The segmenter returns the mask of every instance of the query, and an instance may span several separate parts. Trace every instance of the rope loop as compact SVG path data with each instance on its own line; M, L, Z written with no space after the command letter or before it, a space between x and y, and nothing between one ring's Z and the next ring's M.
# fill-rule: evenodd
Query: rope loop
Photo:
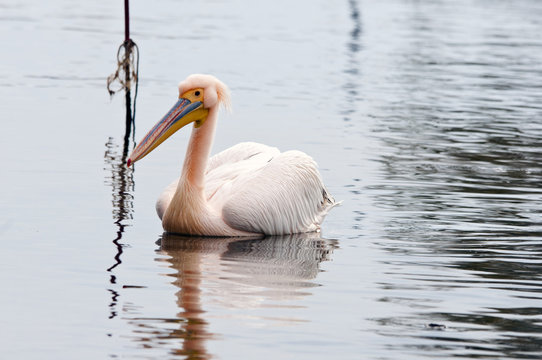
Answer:
M110 96L112 96L119 91L124 90L130 90L133 82L135 83L137 88L138 77L139 57L139 50L136 43L129 39L123 42L119 47L117 53L117 70L107 78L107 88ZM115 85L116 89L112 89ZM116 86L115 83L119 83Z

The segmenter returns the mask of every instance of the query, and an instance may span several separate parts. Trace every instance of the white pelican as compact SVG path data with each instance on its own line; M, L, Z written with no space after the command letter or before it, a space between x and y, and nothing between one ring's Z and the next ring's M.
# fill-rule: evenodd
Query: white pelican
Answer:
M252 142L241 143L223 151L209 159L220 105L230 108L230 97L228 87L211 75L192 75L179 84L179 99L169 111L149 132L134 150L127 162L127 166L141 159L179 129L193 122L193 128L180 178L168 186L158 199L156 208L165 231L174 233L204 236L247 236L256 234L277 235L318 231L327 212L337 204L327 191L313 159L300 151L289 151L282 153L276 148Z

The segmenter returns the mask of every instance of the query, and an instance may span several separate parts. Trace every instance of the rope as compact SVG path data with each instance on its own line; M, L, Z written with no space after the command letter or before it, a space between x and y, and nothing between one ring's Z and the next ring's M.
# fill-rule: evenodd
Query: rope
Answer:
M132 84L134 84L135 88L133 102L133 109L131 119L131 125L134 127L133 136L135 136L135 116L136 100L138 91L139 69L139 50L137 44L130 38L129 15L129 0L124 0L125 40L119 47L117 53L117 70L107 78L107 89L111 97L121 90L125 90L127 95L127 101L129 101Z
M136 88L137 90L139 66L139 50L136 43L129 39L123 42L119 47L117 53L117 70L107 78L107 88L110 95L112 96L119 91L123 90L130 90L132 82L135 82ZM116 81L118 82L117 89L112 89Z
M125 20L125 41L126 41L130 40L130 36L129 19L129 0L124 0Z

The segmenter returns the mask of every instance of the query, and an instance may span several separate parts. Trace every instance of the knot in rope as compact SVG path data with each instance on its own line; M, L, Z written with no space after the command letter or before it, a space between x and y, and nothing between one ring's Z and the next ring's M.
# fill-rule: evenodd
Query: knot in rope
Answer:
M139 50L135 42L130 39L126 39L119 47L117 54L117 70L107 78L107 88L111 97L117 92L123 90L130 91L132 83L135 83L137 90L139 59ZM118 83L117 88L112 90L114 83Z

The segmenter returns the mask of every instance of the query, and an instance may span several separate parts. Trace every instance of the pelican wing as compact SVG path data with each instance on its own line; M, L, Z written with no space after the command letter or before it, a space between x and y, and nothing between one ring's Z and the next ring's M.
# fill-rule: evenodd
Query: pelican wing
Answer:
M248 160L256 156L261 155L267 156L272 158L280 153L280 152L277 148L253 142L242 142L227 149L211 157L209 160L206 171L206 178L215 170L221 167Z
M248 176L268 164L268 162L280 153L279 149L261 144L250 142L244 142L227 149L217 154L210 159L207 168L205 176L205 191L207 204L219 214L225 203L231 196L235 184L242 181Z
M224 203L222 209L222 217L226 224L235 229L255 233L262 233L270 235L306 232L318 230L320 224L327 213L336 203L328 194L323 184L315 163L311 157L299 151L289 151L275 156L262 166L231 183L229 191L229 197Z

